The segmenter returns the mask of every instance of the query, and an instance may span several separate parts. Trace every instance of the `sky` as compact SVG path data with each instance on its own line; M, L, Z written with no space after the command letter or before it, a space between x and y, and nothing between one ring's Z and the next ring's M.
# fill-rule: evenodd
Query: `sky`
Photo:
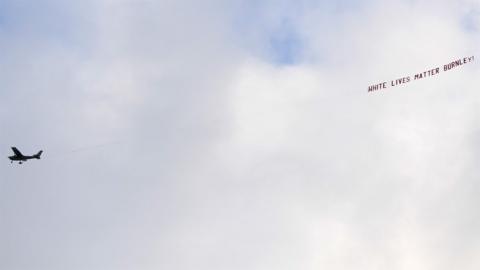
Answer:
M478 59L444 73L442 66L458 59L480 55L480 2L476 0L393 0L389 1L237 0L71 0L0 0L0 151L5 159L0 164L0 270L149 270L160 269L183 270L243 270L378 269L407 270L480 269L480 215L478 210L480 186L480 104ZM15 165L7 159L14 145L27 155L43 150L42 159ZM411 75L412 82L369 93L370 85L397 79ZM440 74L413 82L413 75L440 66Z

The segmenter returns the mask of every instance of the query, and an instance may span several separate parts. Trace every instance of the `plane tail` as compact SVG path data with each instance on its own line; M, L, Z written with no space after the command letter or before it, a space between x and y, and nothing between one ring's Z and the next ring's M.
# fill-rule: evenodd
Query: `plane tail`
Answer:
M43 152L44 151L39 151L36 155L32 156L35 157L33 158L40 159L41 155Z

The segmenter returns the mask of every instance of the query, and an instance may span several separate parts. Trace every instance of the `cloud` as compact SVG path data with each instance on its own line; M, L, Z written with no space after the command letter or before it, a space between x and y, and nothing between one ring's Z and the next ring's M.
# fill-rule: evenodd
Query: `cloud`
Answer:
M478 97L474 84L479 71L476 62L427 79L373 93L366 93L370 84L422 71L478 52L478 39L472 31L465 31L462 18L475 10L475 2L450 3L425 1L393 1L387 5L372 0L361 5L352 3L266 2L261 4L213 1L103 1L74 3L73 7L51 0L41 14L30 16L30 7L8 2L0 33L1 47L5 57L0 58L0 141L6 157L10 146L16 145L28 153L43 147L46 158L20 167L5 163L0 169L0 267L8 269L319 269L449 269L460 264L463 269L478 269L477 217L475 207L477 203ZM54 14L69 14L61 31L49 26ZM281 43L299 35L302 45L289 52ZM272 38L279 37L277 49L271 47Z

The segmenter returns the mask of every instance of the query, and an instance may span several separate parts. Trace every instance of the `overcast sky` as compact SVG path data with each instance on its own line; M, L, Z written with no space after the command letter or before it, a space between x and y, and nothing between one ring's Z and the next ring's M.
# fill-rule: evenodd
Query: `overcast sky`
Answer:
M480 2L476 0L315 1L311 0L71 0L0 0L0 152L4 159L0 164L0 270L311 270L397 270L480 269L480 103L478 59L443 73L443 65L467 56L480 57ZM44 149L42 160L32 160L18 166L7 159L14 145L27 155ZM409 83L368 94L368 85L412 76ZM440 74L413 82L413 75L440 66Z

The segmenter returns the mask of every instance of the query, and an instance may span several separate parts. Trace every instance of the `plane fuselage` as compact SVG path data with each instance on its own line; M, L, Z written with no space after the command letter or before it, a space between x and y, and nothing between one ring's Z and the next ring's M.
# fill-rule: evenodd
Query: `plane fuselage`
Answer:
M29 159L36 159L36 157L32 156L20 156L22 157L16 156L10 156L9 159L13 161L27 161Z
M28 156L22 154L16 147L13 147L11 148L15 155L7 157L11 160L11 163L13 163L13 161L18 161L20 165L21 163L30 159L40 159L43 152L44 151L39 151L37 154Z

